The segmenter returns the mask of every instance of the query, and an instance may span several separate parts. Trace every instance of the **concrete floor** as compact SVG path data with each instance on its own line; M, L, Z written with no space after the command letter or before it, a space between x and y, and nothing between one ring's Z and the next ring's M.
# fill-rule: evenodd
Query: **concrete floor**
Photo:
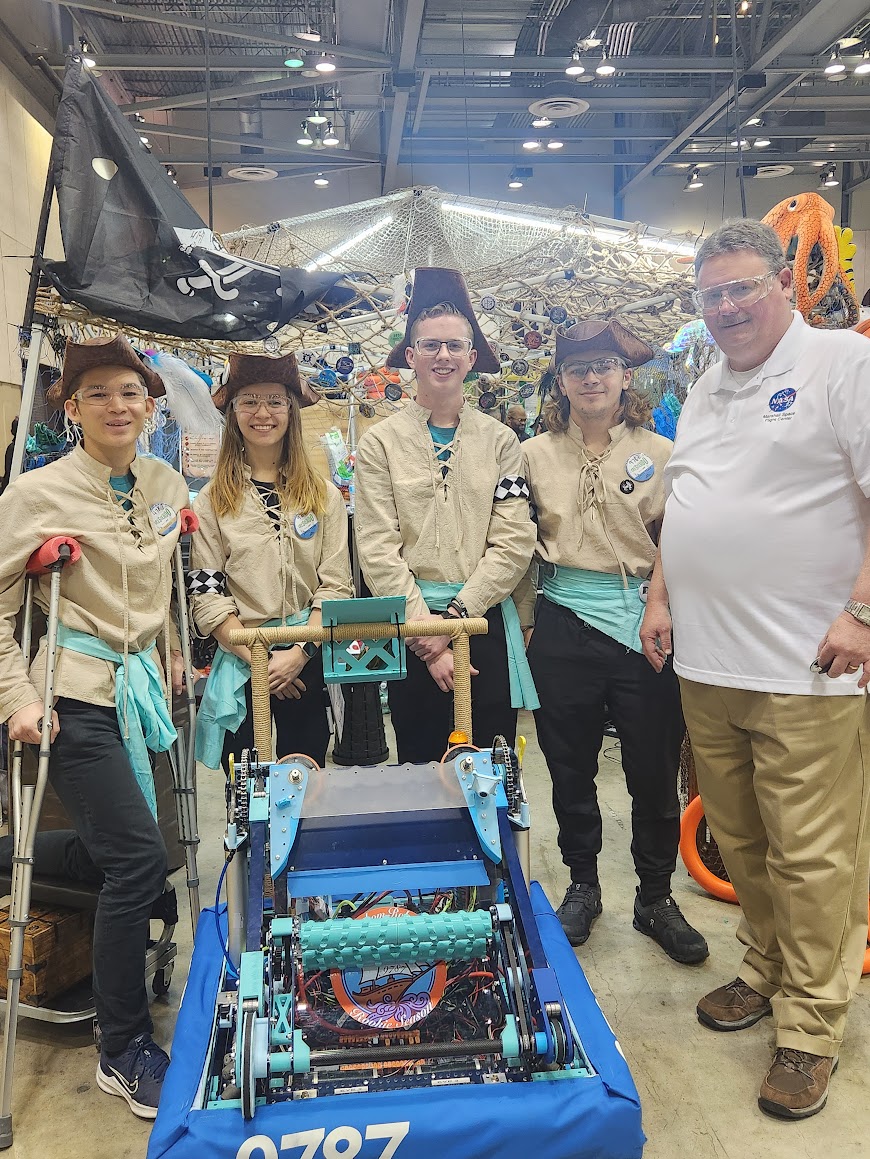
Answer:
M757 1091L774 1047L770 1019L741 1033L721 1035L703 1029L693 1011L699 995L734 977L741 956L734 936L739 910L705 896L679 865L673 891L687 918L706 934L712 956L700 967L681 967L671 962L654 943L631 928L635 881L629 853L631 815L614 741L602 753L599 790L604 822L604 849L600 865L605 910L578 956L603 1010L619 1038L640 1093L648 1142L644 1159L861 1159L870 1155L870 1000L870 977L864 982L852 1008L848 1031L826 1111L802 1124L780 1123L763 1116L756 1104ZM15 1144L6 1154L21 1159L68 1159L143 1159L150 1126L133 1117L122 1100L100 1093L95 1082L96 1057L89 1029L61 1028L24 1020L20 1028L15 1070L14 1111ZM524 775L533 811L532 868L556 906L568 882L559 856L546 768L537 745L531 716L523 714L520 729L528 738ZM200 868L203 904L211 904L221 863L224 820L222 779L205 773L200 778ZM177 934L180 950L171 992L152 1004L158 1042L170 1043L191 947L186 894ZM183 890L183 874L177 874L179 893Z

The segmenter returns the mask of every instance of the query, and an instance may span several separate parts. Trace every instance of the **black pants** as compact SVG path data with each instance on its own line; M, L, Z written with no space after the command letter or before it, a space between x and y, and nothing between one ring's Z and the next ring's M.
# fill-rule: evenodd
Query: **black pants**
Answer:
M559 846L573 881L597 884L597 858L602 846L602 826L595 783L605 720L605 705L618 732L626 784L632 799L632 854L645 905L668 895L679 843L679 806L677 787L680 748L684 730L677 679L670 664L658 675L643 656L591 627L567 609L543 599L539 601L535 630L527 652L542 707L535 713L538 737L553 781L553 807L559 826Z
M322 656L320 650L308 662L299 676L307 689L299 699L291 698L281 700L273 696L269 699L277 736L277 754L279 758L292 753L301 753L309 756L323 767L330 739L330 732L326 712L326 695L324 687ZM222 761L224 769L228 769L228 758L232 753L237 762L244 748L254 748L254 739L251 685L249 681L246 687L247 715L236 733L225 733ZM261 759L271 758L271 754L260 754Z
M51 751L49 779L75 827L78 841L66 844L64 854L71 877L101 885L95 919L93 957L93 987L95 1006L104 1048L109 1054L119 1054L138 1033L152 1030L144 974L151 907L163 891L167 870L167 857L163 839L136 780L121 739L115 709L62 698L56 704L61 728Z
M387 688L399 762L423 763L440 760L448 746L448 739L453 727L453 695L440 690L423 662L407 649L407 678L388 683ZM495 735L503 735L511 746L515 743L517 712L511 705L504 623L501 610L497 607L485 613L489 624L488 635L470 637L471 665L480 672L471 679L473 740L480 748L490 745Z

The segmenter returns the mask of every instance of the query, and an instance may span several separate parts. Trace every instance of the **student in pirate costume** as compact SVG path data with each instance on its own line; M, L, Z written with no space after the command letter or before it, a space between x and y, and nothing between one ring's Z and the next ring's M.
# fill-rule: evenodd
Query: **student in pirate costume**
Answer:
M369 430L360 441L356 462L356 540L362 569L371 591L378 596L406 596L406 620L487 616L490 634L471 638L473 730L477 744L486 745L497 733L514 743L517 707L537 705L523 648L519 623L511 595L529 565L536 535L531 521L520 446L513 432L465 402L462 383L472 369L497 374L500 364L478 326L461 273L447 268L418 268L406 317L406 335L389 354L387 366L415 370L417 397L402 410ZM453 656L446 636L412 641L406 679L388 684L399 761L436 761L443 755L452 725Z
M557 913L571 944L583 944L602 908L596 863L603 839L595 783L607 708L619 734L626 783L632 798L632 854L640 883L634 907L634 927L652 937L678 962L696 963L708 956L706 941L685 920L669 892L679 842L678 765L684 729L677 680L669 662L660 674L652 671L641 650L639 631L664 508L663 471L673 444L646 428L651 407L631 386L631 369L650 360L654 350L618 322L589 321L572 326L556 340L557 389L544 410L548 431L524 443L525 472L537 518L537 557L543 594L534 610L534 588L527 588L519 610L524 625L535 624L527 652L541 702L536 717L538 737L550 771L562 858L571 871L571 884Z
M163 462L137 456L136 441L165 386L158 375L145 366L123 335L67 344L62 375L47 395L81 431L81 442L67 457L13 480L0 501L0 713L12 739L38 744L43 713L52 712L50 780L77 831L56 852L75 878L102 883L95 918L93 956L93 994L103 1043L96 1078L101 1090L124 1098L137 1116L154 1119L168 1057L152 1040L144 973L150 911L163 890L167 870L166 851L157 823L153 778L148 751L165 751L175 738L161 657L171 653L172 682L180 692L183 668L177 633L170 617L172 560L188 495L183 478ZM54 706L42 705L45 640L29 670L14 639L15 617L23 601L25 566L30 556L47 538L69 534L81 544L81 559L62 573ZM49 580L38 580L35 603L47 608ZM35 859L40 870L46 868L37 845Z
M249 648L229 644L229 632L239 628L320 623L321 601L353 596L347 540L347 515L340 491L316 472L303 445L300 410L307 403L294 354L279 357L232 354L226 380L213 399L227 419L216 471L193 505L201 523L192 547L190 584L195 622L201 632L212 635L219 645L198 716L197 758L211 768L228 767L229 755L254 747ZM323 765L329 741L320 646L308 644L273 647L269 662L269 683L279 754L301 751Z

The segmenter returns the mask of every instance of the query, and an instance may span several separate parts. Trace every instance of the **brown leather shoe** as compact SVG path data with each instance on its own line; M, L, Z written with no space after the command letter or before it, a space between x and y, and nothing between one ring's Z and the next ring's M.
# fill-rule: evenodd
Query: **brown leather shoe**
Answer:
M705 995L699 1002L696 1009L699 1021L706 1026L717 1031L737 1031L751 1026L762 1018L773 1013L770 1001L752 988L739 977L730 982Z
M836 1058L825 1057L790 1048L777 1048L773 1062L761 1086L758 1103L761 1109L771 1115L782 1118L796 1120L812 1116L823 1109L827 1099L829 1080L838 1063Z

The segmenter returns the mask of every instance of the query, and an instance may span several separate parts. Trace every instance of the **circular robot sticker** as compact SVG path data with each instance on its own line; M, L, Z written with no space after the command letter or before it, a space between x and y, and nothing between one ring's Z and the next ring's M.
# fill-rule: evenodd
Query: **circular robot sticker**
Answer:
M442 999L447 979L447 966L443 961L430 964L383 963L375 966L353 967L331 970L330 976L334 993L344 1011L361 1024L384 1030L407 1028L424 1019ZM408 916L414 912L402 906L390 905L367 910L367 918Z

